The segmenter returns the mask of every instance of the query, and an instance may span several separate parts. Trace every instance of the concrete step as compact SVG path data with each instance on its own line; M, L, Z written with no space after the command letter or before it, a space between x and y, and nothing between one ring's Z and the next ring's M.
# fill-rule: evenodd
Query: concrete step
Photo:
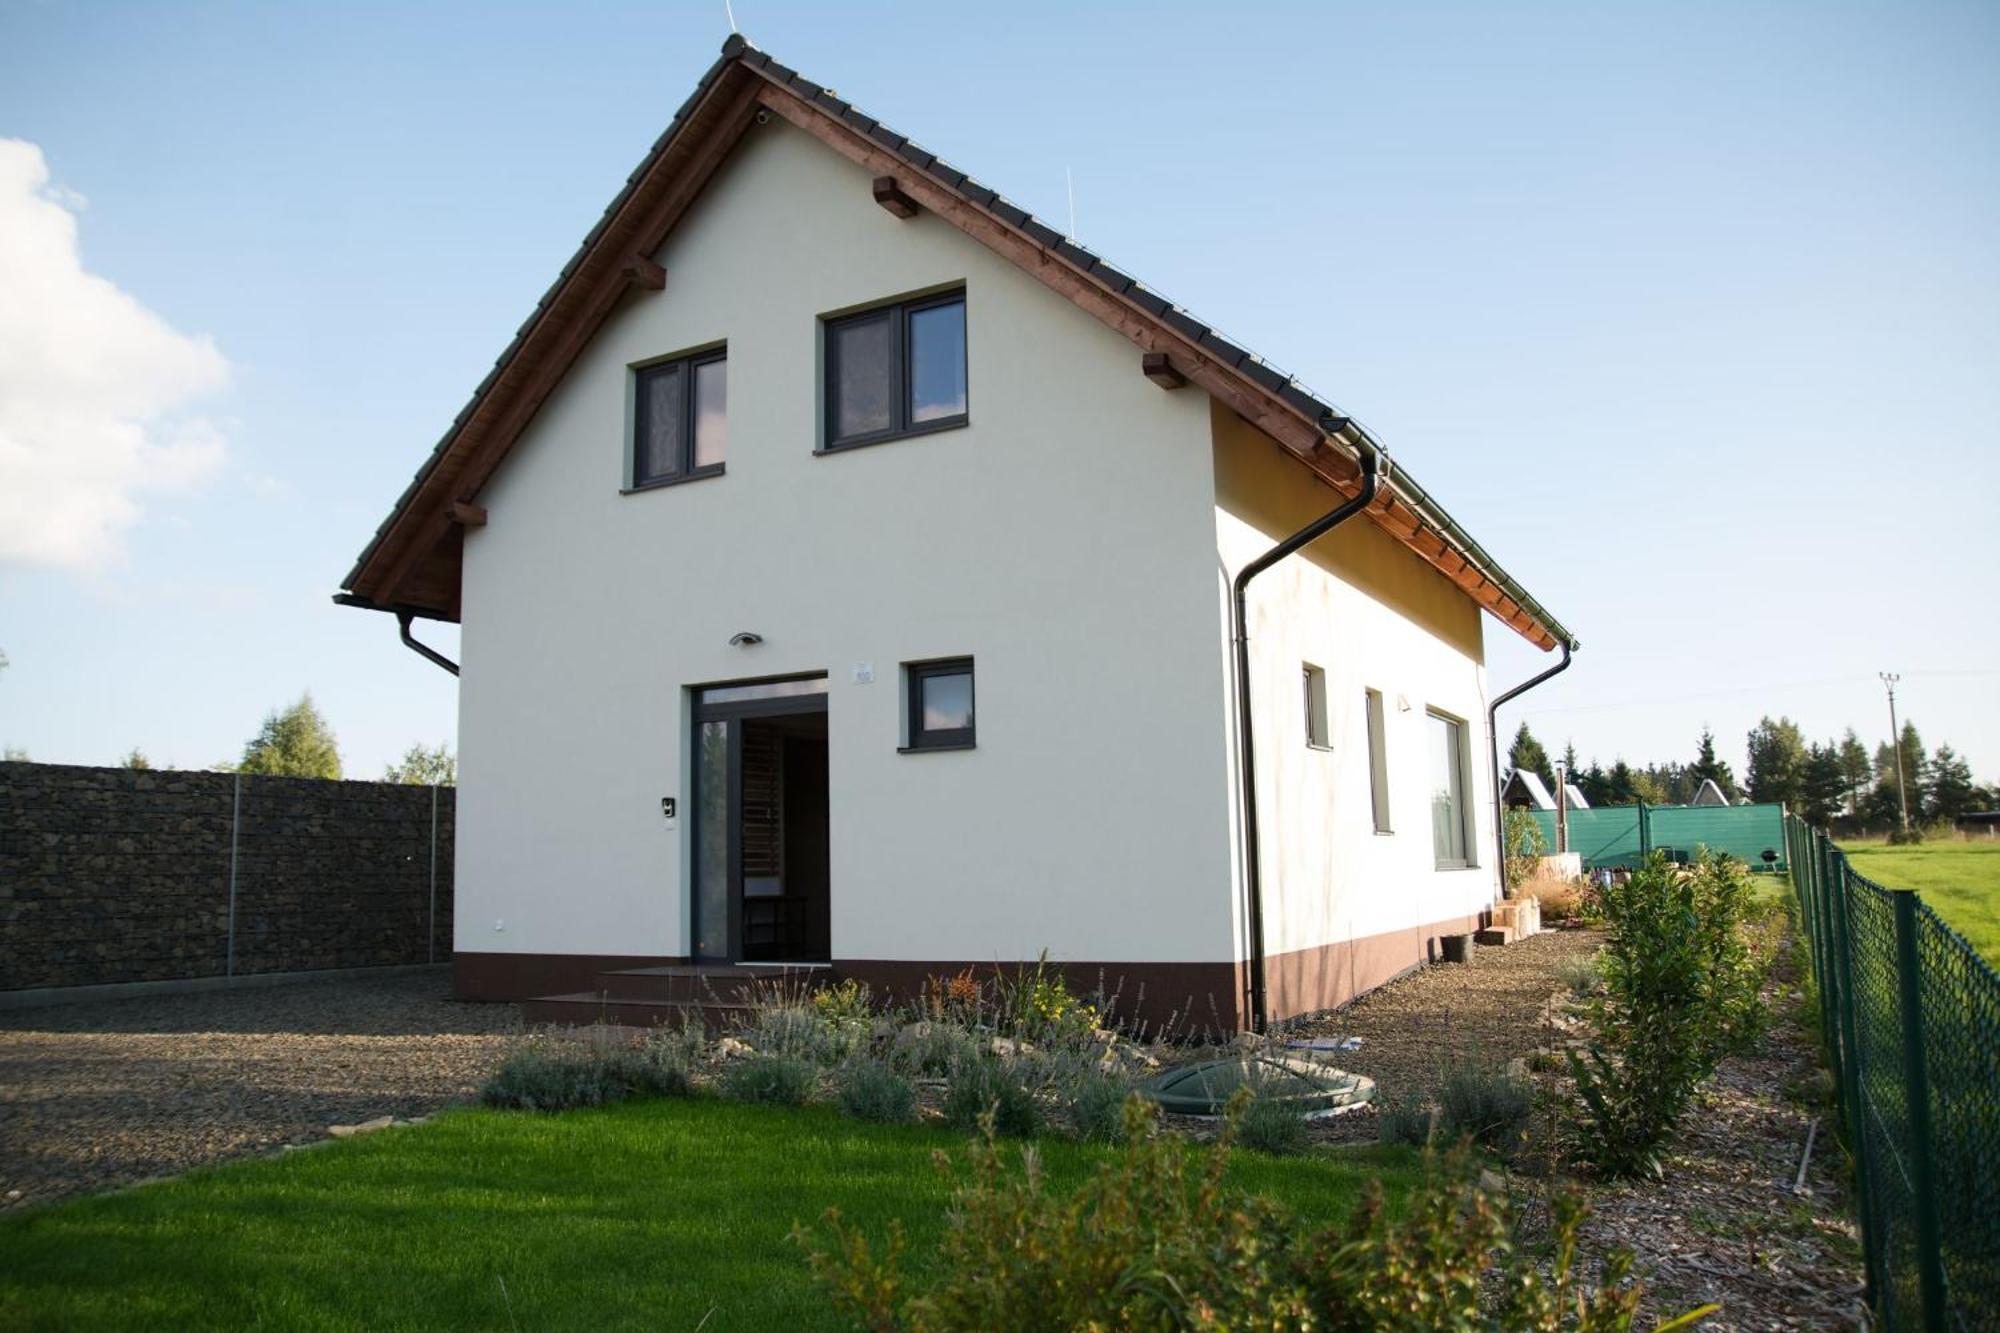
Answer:
M1475 932L1474 939L1477 944L1483 946L1504 946L1510 944L1516 936L1511 926L1490 926Z
M591 991L531 998L520 1002L522 1019L529 1026L590 1027L600 1025L614 1025L634 1028L681 1027L697 1022L712 1032L731 1032L744 1024L753 1012L753 1005L739 1002L692 1002L662 999L637 998L615 993Z
M760 997L801 993L817 988L830 978L829 966L788 964L725 966L692 964L637 968L597 973L596 979L598 990L623 998L669 1001L693 1004L741 1004Z

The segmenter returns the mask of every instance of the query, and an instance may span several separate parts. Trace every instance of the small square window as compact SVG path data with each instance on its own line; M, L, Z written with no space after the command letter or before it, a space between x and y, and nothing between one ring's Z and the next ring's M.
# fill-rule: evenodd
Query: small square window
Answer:
M823 453L963 425L968 422L965 299L961 291L878 308L826 322L824 342L825 419Z
M1323 669L1306 663L1303 667L1304 712L1307 745L1316 749L1330 749L1326 674Z
M907 751L972 747L975 743L974 674L972 658L960 658L904 665L908 707L908 730Z
M640 367L634 373L633 435L629 486L634 489L722 473L726 449L726 352L721 349Z

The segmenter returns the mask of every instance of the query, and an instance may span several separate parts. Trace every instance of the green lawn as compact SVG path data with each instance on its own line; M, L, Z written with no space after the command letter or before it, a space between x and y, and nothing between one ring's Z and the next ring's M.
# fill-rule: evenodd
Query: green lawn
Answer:
M2000 966L2000 841L1938 841L1896 847L1875 841L1841 844L1855 870L1885 887L1917 889L1926 903L1959 932L1989 961Z
M0 1220L0 1329L251 1327L298 1329L695 1329L797 1330L838 1327L787 1234L795 1221L816 1219L829 1203L876 1231L901 1217L916 1256L928 1255L941 1226L950 1183L932 1166L932 1149L961 1147L964 1135L930 1128L869 1126L825 1108L765 1108L699 1100L639 1102L554 1116L463 1108L419 1128L392 1130L266 1160L219 1166L119 1194L78 1200ZM1409 1151L1369 1148L1288 1160L1238 1153L1232 1179L1320 1220L1343 1214L1369 1176L1381 1176L1393 1197L1408 1192L1421 1169ZM1048 1139L1037 1144L1051 1182L1076 1183L1106 1151Z

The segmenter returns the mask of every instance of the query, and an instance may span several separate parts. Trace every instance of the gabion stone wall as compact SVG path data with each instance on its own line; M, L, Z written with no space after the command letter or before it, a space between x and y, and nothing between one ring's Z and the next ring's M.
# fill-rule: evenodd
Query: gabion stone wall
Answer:
M0 762L0 990L445 961L450 957L455 790L406 785Z

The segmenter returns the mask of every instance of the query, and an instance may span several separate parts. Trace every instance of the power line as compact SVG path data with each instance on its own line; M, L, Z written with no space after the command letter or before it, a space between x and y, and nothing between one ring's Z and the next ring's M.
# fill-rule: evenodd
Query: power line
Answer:
M1673 695L1652 695L1620 701L1525 709L1524 716L1611 711L1642 708L1707 699L1866 683L1867 675L1857 672L1832 677L1751 685ZM2000 675L2000 668L1913 671L1903 674L1907 678L1930 677L1971 677Z

